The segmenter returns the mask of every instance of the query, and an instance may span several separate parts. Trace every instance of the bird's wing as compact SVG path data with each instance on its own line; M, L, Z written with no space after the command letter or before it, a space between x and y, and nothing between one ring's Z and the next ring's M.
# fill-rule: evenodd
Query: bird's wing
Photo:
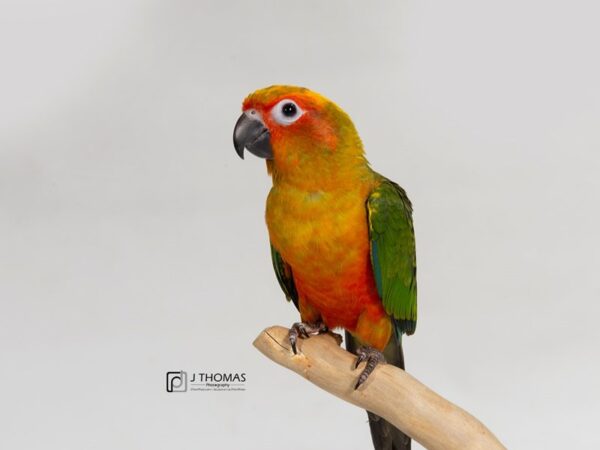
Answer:
M371 193L367 201L371 255L371 260L378 292L386 311L394 319L396 330L409 335L414 333L416 327L417 313L416 255L415 246L415 238L412 220L412 206L405 192L401 187L389 180L384 179L380 185Z
M288 301L292 301L298 310L299 309L298 300L298 296L293 277L291 268L283 259L278 251L271 244L271 253L274 270L278 281Z

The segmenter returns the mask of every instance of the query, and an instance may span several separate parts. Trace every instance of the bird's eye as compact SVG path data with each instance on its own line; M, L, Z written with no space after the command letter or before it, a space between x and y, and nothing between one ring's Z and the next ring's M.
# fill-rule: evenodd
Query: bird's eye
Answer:
M288 99L284 99L279 102L272 110L272 115L275 121L280 124L286 126L291 124L297 120L303 115L304 111L293 101Z
M289 118L293 117L295 116L297 112L297 108L295 104L290 102L288 102L283 105L281 109L283 115Z

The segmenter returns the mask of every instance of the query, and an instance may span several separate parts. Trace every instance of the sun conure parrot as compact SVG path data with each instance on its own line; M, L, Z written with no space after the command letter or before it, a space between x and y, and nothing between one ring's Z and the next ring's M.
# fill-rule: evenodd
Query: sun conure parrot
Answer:
M295 353L297 340L338 327L346 329L347 349L358 355L356 365L367 362L354 388L359 387L379 363L386 361L404 369L401 334L414 334L417 312L416 258L411 204L405 192L400 186L372 170L364 155L363 145L349 116L333 102L308 89L290 86L271 86L252 93L243 101L243 112L234 129L234 147L243 159L244 149L265 160L273 185L267 198L266 217L270 240L272 260L276 276L287 299L292 301L300 312L301 321L292 326L288 337ZM410 439L383 419L368 413L375 449L410 449Z

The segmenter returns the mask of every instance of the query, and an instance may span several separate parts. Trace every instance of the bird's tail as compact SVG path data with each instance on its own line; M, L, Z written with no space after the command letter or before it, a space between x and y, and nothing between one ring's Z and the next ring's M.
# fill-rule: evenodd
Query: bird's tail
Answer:
M384 419L368 411L367 411L369 423L373 444L375 450L411 450L411 439L405 434ZM402 352L401 334L394 332L390 341L383 352L387 362L404 370L405 369L403 351ZM360 344L351 334L345 331L346 349L351 352L355 353Z

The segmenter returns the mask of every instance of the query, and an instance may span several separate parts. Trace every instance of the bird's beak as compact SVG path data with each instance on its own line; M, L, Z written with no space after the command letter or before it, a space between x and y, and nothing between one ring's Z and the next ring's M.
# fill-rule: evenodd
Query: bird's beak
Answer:
M238 120L234 128L233 139L235 149L240 158L244 159L244 147L256 156L267 159L273 159L273 153L270 140L270 133L260 118L254 116L250 113L244 112Z

